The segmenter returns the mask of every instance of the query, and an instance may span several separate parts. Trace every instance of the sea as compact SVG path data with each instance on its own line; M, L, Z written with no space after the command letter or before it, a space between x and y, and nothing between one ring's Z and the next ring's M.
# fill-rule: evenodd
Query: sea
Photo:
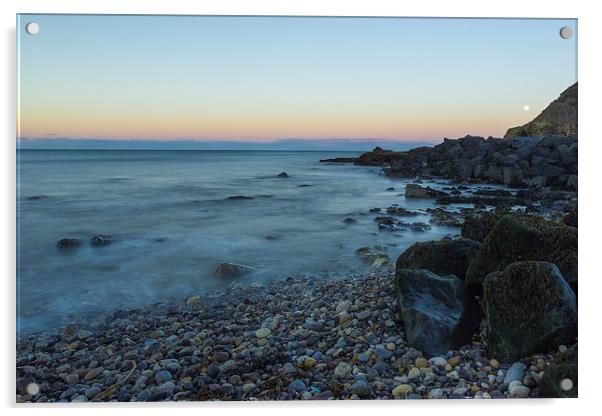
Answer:
M392 261L412 243L458 234L460 229L434 225L427 232L379 230L370 208L386 208L395 204L415 211L434 206L434 201L425 199L406 199L403 195L404 186L412 180L394 179L384 176L381 168L328 163L319 163L321 159L358 156L359 152L276 151L60 150L17 150L17 326L19 335L59 327L70 321L84 321L123 308L133 308L224 290L235 280L247 284L294 276L316 276L322 279L334 279L368 270L370 266L354 253L360 247L385 246ZM216 276L216 268L222 261L252 266L256 272L233 279ZM73 249L58 249L57 241L64 238L80 239L83 244ZM111 243L103 246L90 245L90 239L96 235L105 236ZM405 220L429 223L429 215L423 214ZM436 188L446 184L439 181L428 184Z

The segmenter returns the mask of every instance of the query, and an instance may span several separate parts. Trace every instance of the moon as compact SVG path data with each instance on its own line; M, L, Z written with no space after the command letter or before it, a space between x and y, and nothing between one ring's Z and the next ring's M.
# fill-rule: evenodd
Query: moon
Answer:
M524 105L523 108L524 111L526 112L530 111L530 106L528 105Z

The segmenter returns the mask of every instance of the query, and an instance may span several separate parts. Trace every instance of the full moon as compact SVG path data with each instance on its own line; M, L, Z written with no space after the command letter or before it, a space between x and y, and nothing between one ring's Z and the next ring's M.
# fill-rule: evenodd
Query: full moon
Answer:
M524 111L528 111L530 110L530 106L528 105L524 105L523 109Z

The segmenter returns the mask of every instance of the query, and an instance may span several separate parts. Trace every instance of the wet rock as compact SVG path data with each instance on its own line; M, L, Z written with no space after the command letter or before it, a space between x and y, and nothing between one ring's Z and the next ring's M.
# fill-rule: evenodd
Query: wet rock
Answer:
M475 290L480 292L482 282L490 272L502 270L509 264L518 261L531 260L551 262L557 265L565 280L575 289L577 285L577 232L575 228L560 224L537 217L526 215L504 215L486 238L477 254L466 272L466 283Z
M440 196L446 195L446 192L438 191L432 188L428 187L423 187L419 185L415 184L407 184L405 188L405 198L436 198Z
M110 236L104 235L96 235L91 238L90 243L91 245L96 246L102 246L110 244L111 242Z
M279 173L277 176L281 178L288 178L289 176L286 172L282 171L284 172Z
M59 240L56 244L56 246L60 249L64 249L73 248L77 247L81 245L81 240L73 238L64 238Z
M249 266L233 263L221 263L216 270L216 275L219 277L223 277L227 278L243 276L254 272L256 270Z
M464 221L461 226L461 235L466 238L481 242L483 242L487 236L499 221L502 215L494 211L487 211L481 212L470 213L465 216Z
M451 213L441 208L427 208L425 211L431 215L430 223L443 226L452 226L456 227L461 225L461 222L454 217Z
M463 280L469 265L480 248L480 243L467 239L458 239L456 240L446 240L422 242L416 243L412 245L398 257L396 264L396 269L426 269L438 275L447 275L452 274Z
M463 344L469 343L480 322L480 308L466 290L462 281L453 275L445 276L440 276L424 269L413 269L397 268L395 275L395 286L402 317L409 345L418 349L429 356L435 356L445 354L448 350L456 348Z
M371 396L372 390L371 386L365 381L361 380L359 380L354 383L351 387L351 392L354 394L358 395L359 397L366 398Z
M233 195L235 196L230 196L226 199L231 200L250 200L255 199L255 198L251 196L239 195Z
M532 354L555 350L559 345L572 343L577 333L577 315L576 296L554 263L528 261L513 263L507 266L503 272L494 272L487 276L484 285L484 298L489 349L491 355L503 361L511 361Z

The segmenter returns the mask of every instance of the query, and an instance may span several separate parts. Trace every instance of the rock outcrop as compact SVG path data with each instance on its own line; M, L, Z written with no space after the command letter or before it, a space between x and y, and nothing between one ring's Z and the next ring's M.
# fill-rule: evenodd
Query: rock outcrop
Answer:
M510 128L503 138L510 138L520 136L530 136L530 137L551 135L564 136L577 135L578 131L578 84L575 83L563 92L560 96L543 110L536 118L522 126Z
M577 315L576 296L555 265L547 262L526 261L509 264L503 271L494 272L488 275L484 282L484 298L488 346L490 355L502 361L510 362L532 354L553 351L561 344L572 344L577 334Z
M529 260L551 262L557 266L567 282L576 290L578 275L577 242L577 229L572 227L546 220L542 218L528 215L504 215L485 239L479 251L470 265L466 273L466 283L474 290L479 292L483 281L490 272L502 270L510 263Z
M504 139L489 137L467 136L457 139L444 139L443 143L430 147L421 147L403 152L384 150L378 147L354 159L332 159L328 161L352 162L358 165L383 166L385 174L392 177L413 178L417 176L435 176L458 180L499 183L520 186L544 186L556 189L576 191L578 186L577 156L578 152L576 119L577 115L577 84L567 90L539 116L529 124L518 129L511 129Z
M481 243L467 239L445 240L435 241L419 242L412 245L397 258L396 269L426 269L438 275L454 275L464 281L467 268L480 248Z
M454 275L441 276L424 269L403 269L396 269L395 278L395 286L408 344L430 357L441 355L466 344L470 343L473 334L479 326L481 311L474 299L469 296L462 281Z

